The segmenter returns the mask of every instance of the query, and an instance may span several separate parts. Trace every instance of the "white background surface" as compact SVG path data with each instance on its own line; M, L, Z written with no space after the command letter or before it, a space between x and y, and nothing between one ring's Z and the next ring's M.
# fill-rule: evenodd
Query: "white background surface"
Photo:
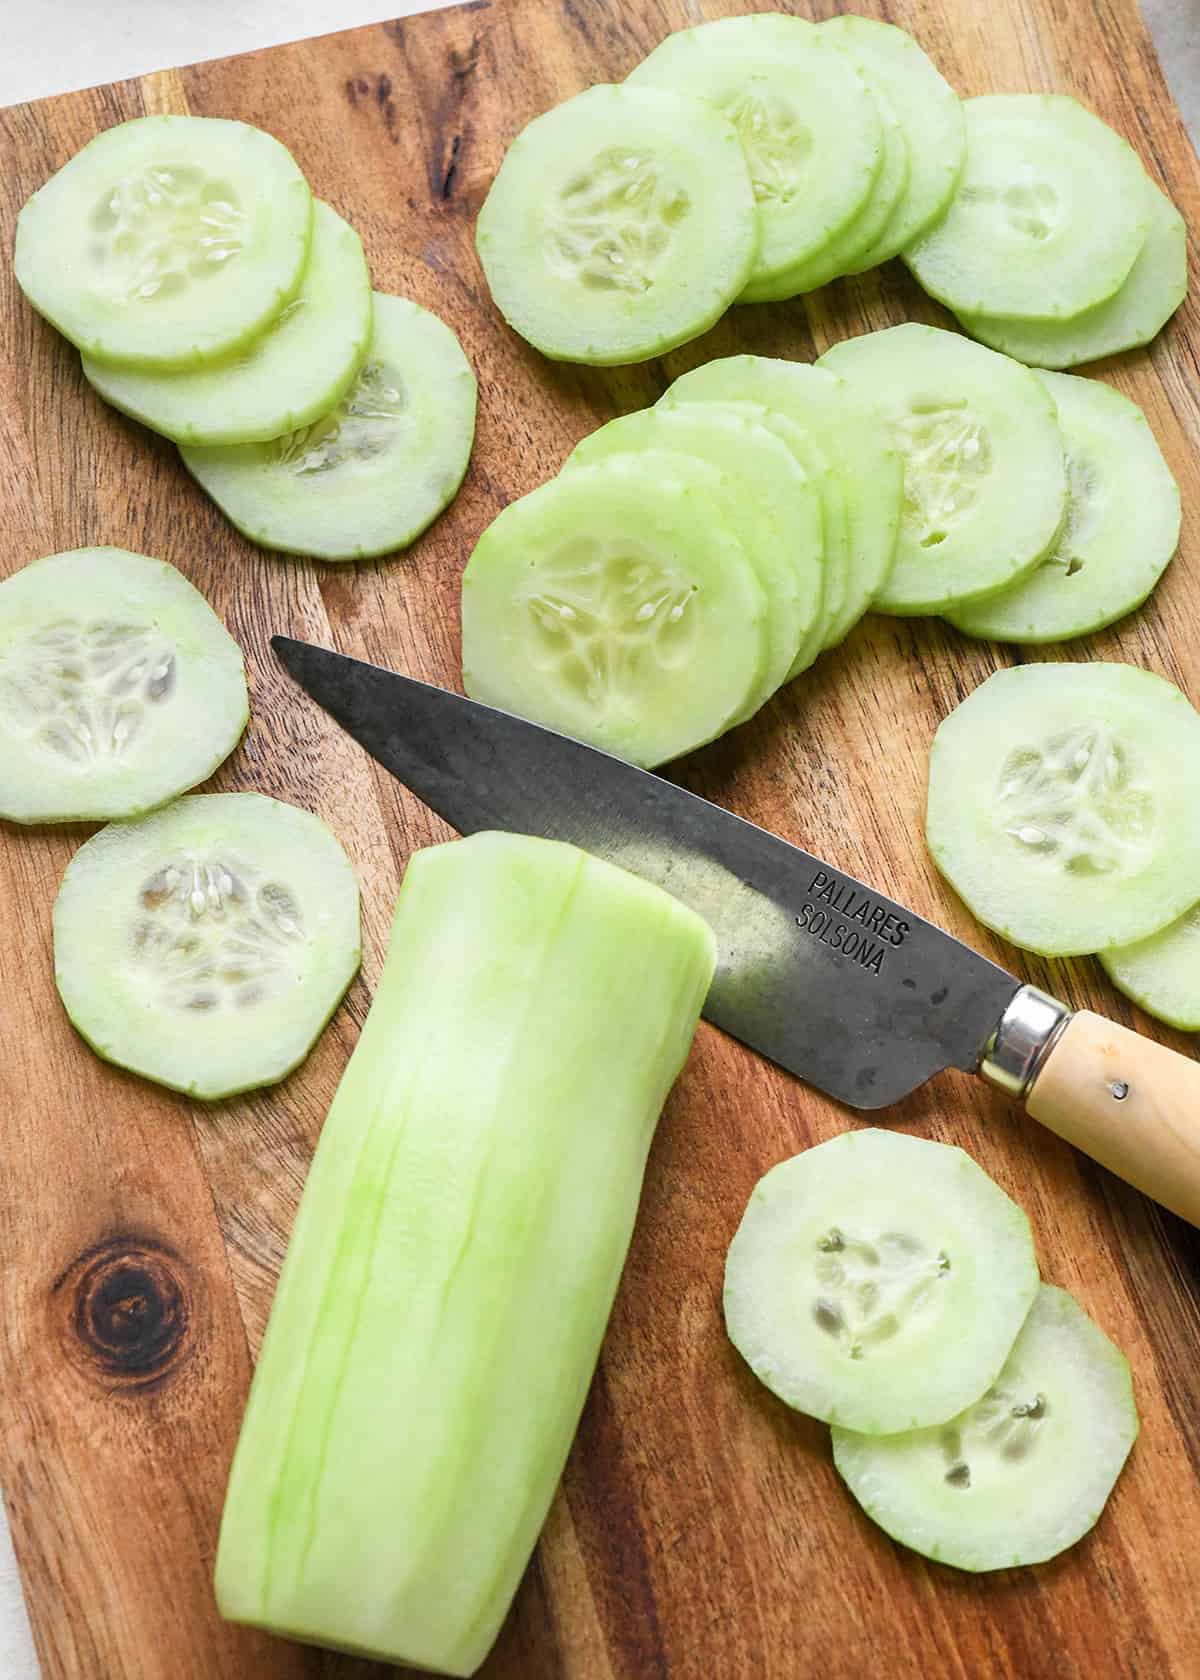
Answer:
M442 7L454 0L191 0L26 0L16 16L19 0L4 0L0 13L3 48L0 58L0 106L175 66ZM1196 135L1200 127L1200 0L1143 0L1143 6L1176 98ZM0 1680L38 1680L38 1671L6 1524L0 1510Z

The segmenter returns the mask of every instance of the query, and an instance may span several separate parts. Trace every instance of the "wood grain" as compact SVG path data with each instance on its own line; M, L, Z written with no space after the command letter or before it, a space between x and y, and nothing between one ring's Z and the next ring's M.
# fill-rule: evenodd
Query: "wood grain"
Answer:
M291 691L269 655L268 635L288 631L455 685L459 572L475 537L500 507L556 470L577 438L614 413L648 403L684 368L740 349L808 359L842 336L910 318L948 324L896 264L789 305L737 309L703 341L641 368L601 371L549 365L507 331L489 304L472 247L474 215L506 144L529 117L594 80L618 79L670 28L739 10L733 0L481 0L457 9L0 112L0 217L6 249L19 203L101 127L153 110L247 118L280 136L325 198L362 231L377 286L416 297L455 326L481 379L475 460L459 501L406 558L340 569L282 560L247 546L192 486L170 447L102 406L82 380L77 359L0 272L0 573L57 549L105 541L167 557L206 592L247 650L255 714L244 744L212 785L267 790L318 811L346 841L365 887L365 972L306 1067L276 1090L206 1110L99 1064L71 1033L53 991L48 914L60 873L86 830L0 831L0 1098L6 1125L0 1196L0 1469L47 1680L254 1680L367 1675L367 1666L222 1626L208 1580L223 1490L247 1382L314 1139L365 1012L404 858L446 830ZM1031 1213L1046 1277L1074 1292L1133 1359L1143 1435L1097 1533L1049 1567L973 1580L901 1552L841 1492L823 1429L772 1402L723 1337L719 1300L724 1253L755 1177L784 1156L843 1129L854 1117L705 1027L660 1126L633 1250L582 1427L544 1537L486 1674L492 1680L846 1680L866 1674L939 1680L1194 1676L1200 1664L1200 1238L970 1079L944 1075L887 1116L890 1122L964 1145ZM1011 653L965 640L939 622L872 619L743 729L679 767L686 784L877 883L1059 995L1150 1031L1091 964L1030 961L988 939L936 878L919 841L927 746L939 718ZM1131 139L1194 229L1200 228L1200 174L1132 0L864 0L858 9L910 27L962 93L1027 89L1074 92ZM1148 608L1110 632L1040 657L1125 659L1169 675L1200 702L1200 320L1192 300L1154 346L1094 370L1143 405L1184 491L1182 553Z

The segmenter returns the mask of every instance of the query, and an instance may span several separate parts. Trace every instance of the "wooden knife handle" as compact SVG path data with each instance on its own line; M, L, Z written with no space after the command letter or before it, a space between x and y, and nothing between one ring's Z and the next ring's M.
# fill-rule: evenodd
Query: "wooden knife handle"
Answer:
M1072 1015L1054 1042L1025 1100L1028 1112L1047 1127L1186 1220L1200 1227L1200 1064L1093 1013L1082 1010Z

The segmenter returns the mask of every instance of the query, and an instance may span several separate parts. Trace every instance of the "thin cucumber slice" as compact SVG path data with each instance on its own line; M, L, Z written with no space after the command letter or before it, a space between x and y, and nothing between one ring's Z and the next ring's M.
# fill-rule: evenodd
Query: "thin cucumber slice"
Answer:
M415 854L405 875L386 963L366 1025L330 1109L295 1222L232 1468L216 1564L216 1595L223 1616L302 1639L449 1675L475 1675L501 1626L550 1505L582 1410L634 1225L648 1148L667 1092L687 1055L714 964L713 938L701 919L658 889L574 848L516 835L483 834Z
M1099 662L1086 664L1029 664L996 672L952 712L937 729L931 752L926 832L929 849L937 866L981 922L1015 943L1049 957L1085 954L1138 940L1166 926L1193 903L1200 874L1200 805L1190 779L1179 770L1200 758L1200 717L1180 691L1158 675L1126 665Z
M264 795L246 793L188 796L136 822L112 823L81 847L67 868L53 912L57 988L73 1025L101 1058L204 1101L279 1082L305 1058L357 971L360 956L358 887L349 862L334 835L314 815Z
M598 85L533 120L510 145L478 217L476 246L494 301L511 327L549 358L601 365L633 363L652 358L708 331L740 292L752 269L758 242L758 220L746 162L733 127L712 107L661 88ZM720 223L720 238L713 238L713 217Z
M220 449L181 446L181 458L195 479L247 539L267 548L329 561L369 558L405 548L420 535L455 497L466 471L473 443L476 411L476 381L456 336L444 322L409 300L376 292L373 298L373 325L367 358L349 391L332 411L305 427L268 442Z
M908 1434L879 1437L833 1428L834 1463L858 1503L894 1540L938 1562L974 1572L1039 1564L1076 1544L1098 1521L1138 1433L1138 1419L1129 1364L1123 1355L1066 1291L1043 1284L1000 1376L983 1397L948 1424Z
M693 457L650 450L574 468L506 507L482 535L465 569L462 591L463 680L469 696L532 719L646 767L695 749L732 726L761 688L767 659L767 607L761 586L741 544L720 523L720 473Z
M900 524L903 463L885 418L864 395L832 369L772 358L741 356L716 360L684 374L668 389L670 398L680 402L751 400L782 413L808 429L829 452L844 493L849 542L848 565L844 574L844 592L827 628L823 645L830 647L843 640L884 586L892 567Z
M310 189L290 153L273 137L247 124L224 119L163 115L140 118L107 130L92 140L27 201L18 218L14 257L16 279L35 308L91 357L153 369L188 368L233 352L258 336L298 291L308 256L312 208Z
M853 273L891 259L920 236L944 211L957 185L965 157L965 128L961 101L914 39L902 28L847 13L827 20L816 27L850 54L884 96L907 134L909 165L906 189L873 247L859 255Z
M790 1406L826 1421L876 1435L942 1423L978 1399L999 1373L1038 1290L1038 1272L1029 1221L1021 1210L962 1150L897 1132L870 1128L842 1134L774 1167L757 1184L728 1252L723 1306L729 1335L759 1379Z
M975 637L1022 643L1047 643L1092 633L1131 612L1147 598L1176 551L1181 523L1180 492L1141 409L1101 382L1057 373L1035 373L1054 399L1066 449L1069 500L1063 526L1047 558L1022 583L948 616L959 629Z
M361 242L356 232L326 204L315 201L310 256L299 293L253 343L223 359L189 371L157 373L82 358L83 374L109 404L176 442L204 446L222 446L265 441L306 426L328 412L345 395L363 363L371 333L371 286Z
M958 314L989 314L1039 321L1067 319L1112 297L1129 275L1150 225L1142 165L1128 143L1076 101L1065 95L1013 94L984 96L964 101L967 149L962 177L944 218L903 252L906 262L923 288Z
M1200 1032L1200 905L1193 905L1185 914L1160 931L1140 941L1099 952L1099 958L1111 981L1128 997L1152 1016L1186 1032Z
M1045 324L984 315L961 315L961 324L972 336L1028 364L1048 368L1071 367L1149 343L1183 301L1187 288L1187 234L1183 218L1168 198L1147 178L1152 213L1145 241L1126 280L1111 298L1067 320Z
M235 748L249 718L242 652L202 596L171 564L112 547L71 550L33 562L0 585L0 817L23 823L98 821L140 815L205 780Z
M1051 397L1029 370L954 333L910 323L843 341L826 352L818 365L842 375L887 417L904 458L903 510L894 566L873 600L878 610L901 614L936 613L993 594L1034 570L1052 546L1064 514L1067 488L1062 439Z
M620 453L660 450L675 451L705 461L722 472L722 523L740 539L766 597L768 651L762 686L750 708L755 711L787 678L799 650L821 619L823 558L820 505L802 469L787 445L756 420L710 405L674 403L617 418L580 442L566 465L586 465Z
M804 20L779 14L765 13L720 20L671 34L634 70L626 85L666 87L706 100L723 111L735 127L749 164L760 225L758 256L748 282L758 285L816 255L852 221L871 193L884 161L881 116L855 63Z

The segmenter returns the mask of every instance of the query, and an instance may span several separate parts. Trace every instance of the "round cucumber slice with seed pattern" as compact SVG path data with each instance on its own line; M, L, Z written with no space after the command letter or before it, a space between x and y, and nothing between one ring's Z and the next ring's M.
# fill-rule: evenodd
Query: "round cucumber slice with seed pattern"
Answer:
M1100 952L1099 958L1110 979L1128 997L1148 1013L1178 1029L1200 1033L1200 905L1193 905L1183 916L1146 939Z
M309 250L312 204L309 187L289 152L275 138L241 121L162 114L140 118L106 130L86 145L27 202L18 219L14 256L15 276L34 307L90 356L147 368L186 368L229 353L248 343L267 327L299 289Z
M881 1437L833 1428L834 1463L858 1503L894 1540L938 1562L975 1572L1043 1563L1076 1543L1098 1520L1138 1434L1138 1419L1128 1361L1066 1291L1043 1284L1001 1373L985 1395L947 1425Z
M758 221L746 161L733 128L714 108L660 87L599 84L528 123L507 151L477 220L477 248L493 299L512 328L550 358L602 365L633 363L652 358L708 331L742 289L750 273L758 243ZM713 215L719 219L720 238L713 238Z
M466 471L473 443L476 407L476 381L455 334L440 319L407 299L374 293L372 333L366 359L351 388L332 411L303 428L267 442L220 449L180 446L187 469L238 529L253 542L275 550L331 561L369 558L407 547L454 498Z
M139 554L103 547L73 550L36 561L0 584L0 817L23 823L91 821L134 816L162 804L206 779L234 749L249 719L242 653L201 594L171 564Z
M1200 717L1178 688L1154 674L1125 664L1031 664L998 671L942 721L932 745L925 835L935 863L979 920L1013 942L1046 956L1083 955L1142 938L1164 927L1191 906L1200 876L1200 803L1181 767L1200 758Z
M729 118L745 151L757 206L760 231L757 258L748 280L755 287L817 255L855 218L871 193L882 166L884 153L881 118L866 82L851 59L803 19L768 13L719 20L671 34L633 70L626 86L666 88L710 102ZM721 240L725 240L723 207Z
M842 376L889 419L904 461L903 507L894 565L873 601L878 610L901 614L937 613L995 593L1031 572L1051 548L1062 521L1067 489L1062 439L1052 399L1031 371L952 332L911 323L842 341L824 354L818 365Z
M989 314L1039 321L1067 319L1111 297L1127 278L1145 239L1150 214L1141 163L1126 141L1075 100L1065 95L1017 94L984 96L964 101L967 148L963 173L944 217L904 252L906 262L923 288L958 314Z
M766 600L743 546L721 524L720 472L694 457L648 450L573 468L505 508L481 536L464 572L462 595L463 680L471 697L534 720L644 766L656 765L700 746L734 724L761 689L767 658Z
M1012 588L947 616L959 629L972 636L1023 643L1046 643L1092 633L1139 607L1153 589L1176 550L1181 523L1180 492L1140 408L1101 382L1052 372L1035 372L1055 402L1065 444L1068 476L1068 512L1050 553L1029 576Z
M312 246L300 291L262 335L244 349L194 370L160 373L99 362L84 354L82 363L85 376L106 402L176 442L217 447L268 440L309 425L341 401L364 360L371 331L371 286L359 235L328 206L318 201L314 203Z
M189 796L139 821L110 824L78 850L65 873L53 915L56 981L73 1025L101 1057L164 1085L210 1101L276 1082L303 1061L358 969L360 952L358 884L340 843L316 816L272 798L250 793Z
M895 1132L869 1128L842 1134L776 1166L758 1182L728 1252L723 1305L729 1335L757 1376L788 1405L823 1420L877 1435L946 1422L978 1398L998 1376L1039 1287L1030 1223L1020 1208L960 1149Z

